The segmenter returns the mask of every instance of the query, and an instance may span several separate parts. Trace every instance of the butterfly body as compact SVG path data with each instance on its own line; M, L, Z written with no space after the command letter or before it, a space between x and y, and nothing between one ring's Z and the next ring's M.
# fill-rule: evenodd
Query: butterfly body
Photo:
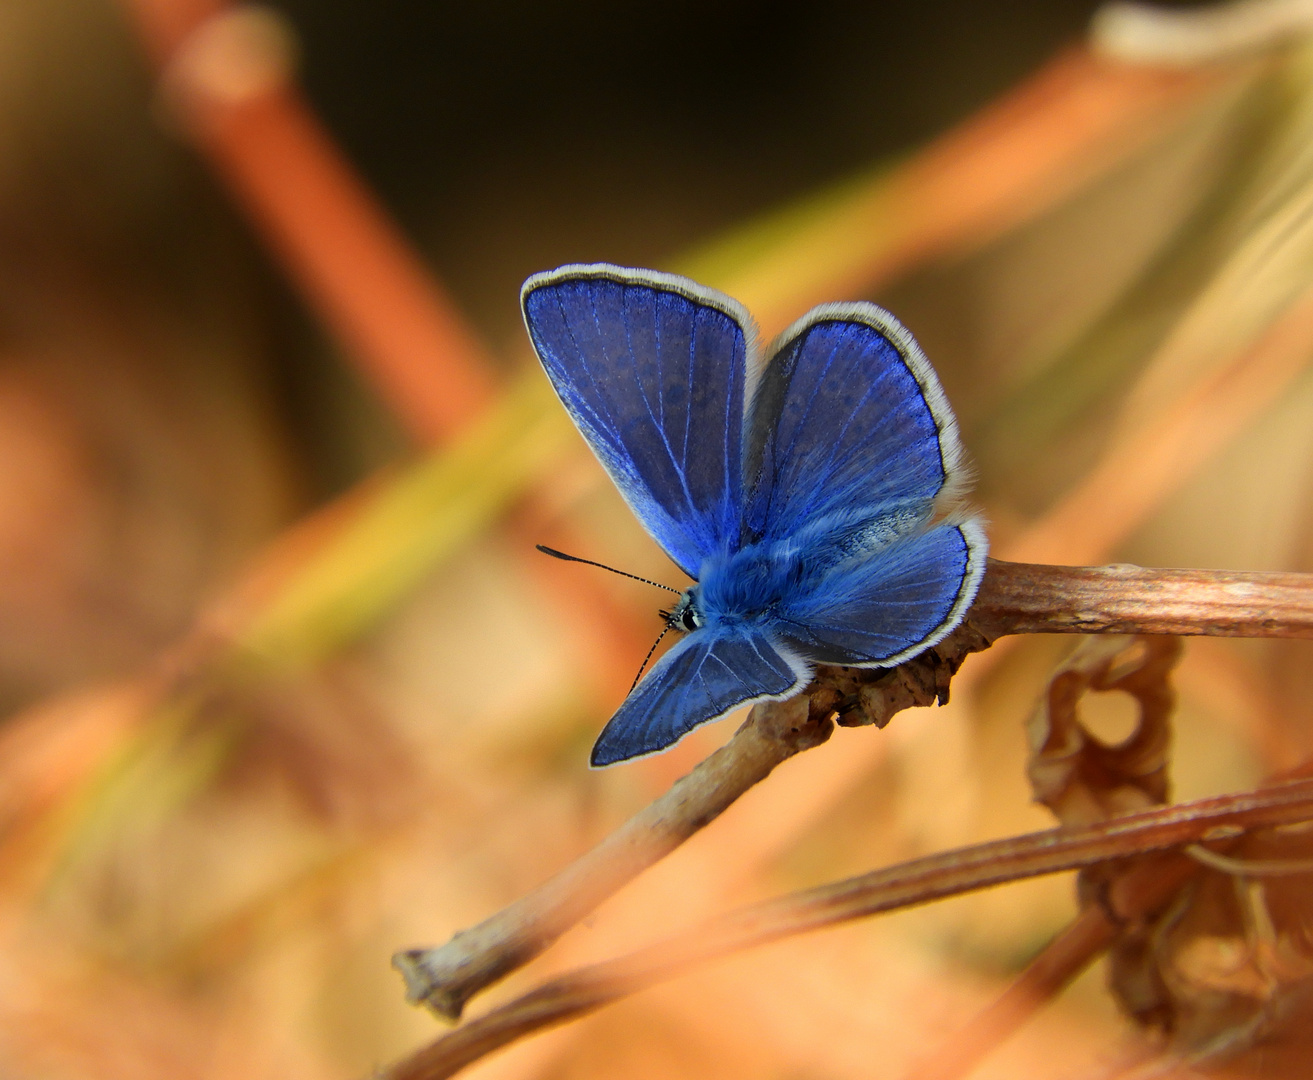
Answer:
M758 360L747 311L723 295L676 276L598 264L566 267L528 279L521 298L531 339L563 403L641 521L676 564L695 580L667 616L667 625L686 634L630 693L594 747L593 764L608 764L664 749L694 727L746 703L787 697L805 686L817 662L889 667L936 643L961 620L983 573L986 544L980 523L956 504L965 481L955 424L933 372L905 328L871 304L825 305L786 330L765 361Z

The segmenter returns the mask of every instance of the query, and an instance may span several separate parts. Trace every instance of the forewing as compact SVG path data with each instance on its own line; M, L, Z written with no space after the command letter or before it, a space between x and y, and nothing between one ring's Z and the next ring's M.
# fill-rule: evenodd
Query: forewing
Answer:
M719 718L744 703L787 697L810 677L810 668L789 651L760 632L735 626L697 629L670 649L631 693L605 727L592 750L591 764L599 767L650 754L669 747L699 725Z
M986 543L982 529L975 520L957 524L942 524L903 536L863 558L839 564L809 593L787 597L771 627L787 647L812 662L864 666L891 666L935 644L961 622L978 589L986 559Z
M748 481L746 525L750 540L787 538L833 514L847 519L881 519L898 529L927 517L936 498L941 502L964 482L960 447L954 419L934 372L908 331L890 314L870 303L820 306L784 333L767 362L752 398L746 448Z
M564 406L642 523L682 570L694 577L706 556L738 544L742 516L741 463L745 382L751 323L742 307L725 296L674 275L597 264L565 267L529 278L522 291L522 308L534 347Z

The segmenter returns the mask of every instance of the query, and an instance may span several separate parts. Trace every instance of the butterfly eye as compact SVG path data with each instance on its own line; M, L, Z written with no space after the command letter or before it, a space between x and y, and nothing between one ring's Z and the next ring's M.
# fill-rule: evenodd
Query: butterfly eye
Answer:
M701 625L701 621L691 606L685 608L680 619L681 625L685 631L692 631L696 629Z

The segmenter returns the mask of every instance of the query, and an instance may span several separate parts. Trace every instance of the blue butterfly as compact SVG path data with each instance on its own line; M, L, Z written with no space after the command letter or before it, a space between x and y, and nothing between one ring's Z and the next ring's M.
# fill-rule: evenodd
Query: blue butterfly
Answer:
M746 704L785 699L807 686L816 663L889 668L936 644L959 624L977 592L988 550L982 523L956 506L967 481L955 420L935 374L910 333L886 311L868 302L818 306L785 331L761 360L750 315L731 298L680 276L604 264L569 265L527 279L520 299L531 341L562 403L640 521L678 567L695 581L666 615L668 627L686 633L634 688L603 730L592 751L591 764L603 766L665 750L693 729Z

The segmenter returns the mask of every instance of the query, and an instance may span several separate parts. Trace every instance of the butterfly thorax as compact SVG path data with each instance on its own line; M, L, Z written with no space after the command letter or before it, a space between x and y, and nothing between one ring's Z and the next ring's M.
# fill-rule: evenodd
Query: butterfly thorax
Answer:
M790 599L810 590L823 572L825 560L817 560L813 552L804 557L797 545L790 542L773 542L751 545L731 554L709 558L701 567L698 583L683 593L669 615L668 624L674 629L685 631L729 623L753 624L772 619Z
M685 632L726 623L753 624L789 617L790 610L826 586L827 579L844 567L870 558L874 553L923 528L931 511L928 502L913 506L897 505L877 516L862 508L841 511L818 519L796 534L785 538L760 540L733 551L707 558L700 569L698 583L682 594L667 618L669 627Z

